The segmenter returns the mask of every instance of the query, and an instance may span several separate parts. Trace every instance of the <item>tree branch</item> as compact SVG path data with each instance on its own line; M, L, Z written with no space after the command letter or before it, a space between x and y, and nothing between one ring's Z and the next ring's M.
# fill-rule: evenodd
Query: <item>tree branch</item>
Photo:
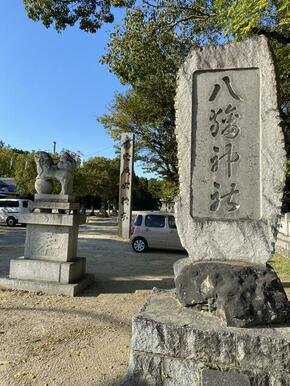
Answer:
M195 20L193 19L200 20L205 20L211 17L215 16L215 14L205 14L204 16L200 15L193 15L186 17L182 18L178 20L169 27L168 30L169 31L175 28L178 24L186 22L190 20Z
M273 38L279 42L283 44L289 44L290 42L290 37L283 34L277 31L269 30L262 28L256 27L252 29L252 32L255 34L262 35L263 33L266 37L271 38Z

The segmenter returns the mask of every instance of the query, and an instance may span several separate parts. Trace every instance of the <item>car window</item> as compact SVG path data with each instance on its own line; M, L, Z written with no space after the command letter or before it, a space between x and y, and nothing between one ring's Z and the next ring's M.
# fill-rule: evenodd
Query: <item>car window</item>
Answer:
M136 226L141 226L143 217L142 215L138 215L135 219L134 224Z
M7 207L16 208L14 207L19 207L19 202L17 201L7 201Z
M7 201L0 201L0 207L7 207Z
M28 201L23 201L22 204L23 204L23 208L28 208Z
M169 228L174 229L176 229L175 217L173 216L168 216L168 222Z
M147 215L145 218L145 226L149 227L153 227L160 228L165 226L165 216L155 215Z

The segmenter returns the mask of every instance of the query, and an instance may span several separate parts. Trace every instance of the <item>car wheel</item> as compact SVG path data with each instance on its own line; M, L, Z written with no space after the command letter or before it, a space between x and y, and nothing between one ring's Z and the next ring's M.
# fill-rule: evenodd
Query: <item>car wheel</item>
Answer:
M17 222L15 218L13 217L8 217L6 221L7 225L11 227L15 226L16 222Z
M142 253L147 251L148 249L148 245L145 239L141 238L142 237L138 237L133 240L132 245L133 250L137 253Z

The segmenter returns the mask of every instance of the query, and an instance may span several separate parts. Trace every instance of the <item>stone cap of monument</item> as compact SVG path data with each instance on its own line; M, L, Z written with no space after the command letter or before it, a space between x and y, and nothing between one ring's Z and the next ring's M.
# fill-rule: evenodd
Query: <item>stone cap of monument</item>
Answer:
M286 171L286 161L283 135L280 123L277 94L275 67L267 39L262 35L238 43L234 42L223 46L209 46L191 50L181 67L178 74L175 103L176 111L176 131L178 150L180 197L176 204L176 219L178 232L183 246L193 260L240 260L256 263L265 264L273 252L277 236ZM238 125L232 126L232 130L239 128L239 135L233 131L224 136L222 128L218 133L212 131L217 114L227 114L227 108L237 108ZM227 175L226 162L236 175ZM225 146L230 146L230 150L224 156ZM210 164L216 159L215 165Z
M37 201L33 201L29 202L28 207L33 210L36 209L43 209L62 210L79 210L80 208L80 204L75 202L66 202L52 201L54 202L49 201L35 200Z
M34 195L35 201L55 202L71 203L75 202L75 197L74 195L62 194L36 194Z
M19 216L19 223L30 224L48 225L67 226L71 227L82 224L86 223L86 215L71 215L67 214L49 213L26 213L28 214L23 214Z

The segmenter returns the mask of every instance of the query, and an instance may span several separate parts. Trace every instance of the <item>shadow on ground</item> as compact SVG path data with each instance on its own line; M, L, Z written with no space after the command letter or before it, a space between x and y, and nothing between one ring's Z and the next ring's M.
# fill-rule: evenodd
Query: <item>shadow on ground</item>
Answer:
M138 254L133 251L128 241L109 239L99 239L81 238L79 241L80 256L87 256L87 272L95 274L96 280L96 284L89 289L83 294L86 296L95 296L96 292L109 293L129 293L138 290L147 290L156 287L162 289L167 289L174 288L173 273L173 266L174 262L187 256L185 252L158 250L153 250L146 253Z

